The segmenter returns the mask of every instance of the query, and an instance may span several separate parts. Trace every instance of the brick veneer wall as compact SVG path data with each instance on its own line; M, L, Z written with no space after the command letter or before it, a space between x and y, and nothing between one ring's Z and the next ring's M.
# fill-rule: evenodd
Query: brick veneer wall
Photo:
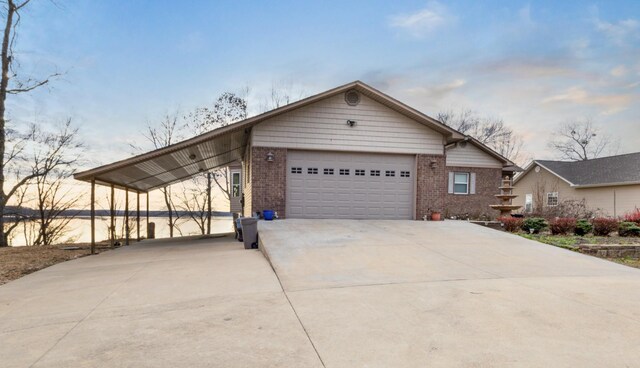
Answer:
M286 148L252 147L251 150L251 163L250 161L251 173L250 177L251 183L251 187L250 191L251 199L245 202L248 207L245 208L245 213L261 212L267 209L273 210L277 212L279 217L284 218L286 215L285 211L286 199L286 172L287 152ZM274 162L269 162L265 160L269 152L274 153Z
M445 196L445 207L444 216L449 217L453 216L465 218L477 218L486 217L491 219L497 217L499 212L490 208L489 205L501 203L494 195L500 193L498 188L501 184L501 176L502 170L498 168L483 168L461 167L454 167L448 166L444 175L448 183L449 172L467 172L476 174L476 194L461 195L447 193Z
M445 197L447 189L446 185L445 162L445 155L431 155L419 154L417 157L417 174L416 197L416 219L421 220L426 214L429 218L432 211L443 211L445 206Z

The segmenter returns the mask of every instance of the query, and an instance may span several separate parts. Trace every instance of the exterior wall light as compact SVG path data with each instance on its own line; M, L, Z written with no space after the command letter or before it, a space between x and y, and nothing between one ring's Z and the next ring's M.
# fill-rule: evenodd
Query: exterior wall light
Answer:
M273 152L268 152L266 156L266 161L269 162L273 162L275 158L275 156Z
M430 168L432 169L436 169L437 167L438 166L436 161L435 160L431 160L433 161L430 161Z
M192 160L194 160L196 157L197 156L193 153L190 153L188 157Z
M357 125L357 122L353 120L347 120L347 122L346 122L348 126L353 128L354 127Z

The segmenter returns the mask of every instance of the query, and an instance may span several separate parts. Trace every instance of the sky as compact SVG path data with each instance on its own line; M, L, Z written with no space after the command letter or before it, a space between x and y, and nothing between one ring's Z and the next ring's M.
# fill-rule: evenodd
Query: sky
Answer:
M9 114L15 123L35 121L50 125L71 117L87 147L90 167L131 156L130 143L144 144L139 134L165 114L210 105L221 92L248 89L250 112L256 114L273 85L282 86L306 96L358 79L431 116L446 110L471 109L484 116L500 117L524 139L524 149L532 158L555 158L546 145L558 125L569 120L591 118L602 131L619 141L619 153L640 151L640 1L261 1L151 1L35 0L22 15L15 54L25 75L42 76L52 72L64 73L47 87L27 96L9 97Z

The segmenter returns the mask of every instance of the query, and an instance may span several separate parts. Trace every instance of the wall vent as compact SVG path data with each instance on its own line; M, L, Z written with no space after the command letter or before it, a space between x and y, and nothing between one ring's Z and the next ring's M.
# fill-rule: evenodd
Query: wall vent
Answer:
M355 90L350 90L345 93L345 100L348 105L353 106L357 106L360 101L360 93Z

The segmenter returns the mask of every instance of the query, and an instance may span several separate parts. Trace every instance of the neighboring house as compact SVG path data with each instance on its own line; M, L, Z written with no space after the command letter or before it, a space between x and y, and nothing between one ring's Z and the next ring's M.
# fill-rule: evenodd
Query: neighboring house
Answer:
M168 147L78 174L75 178L102 184L114 184L138 191L149 191L213 168L241 162L242 171L238 174L238 166L233 166L231 182L241 193L244 214L248 215L268 209L276 211L281 218L421 219L436 210L447 216L466 215L495 217L497 213L488 207L495 203L502 175L512 176L516 168L514 164L479 142L400 102L361 82L356 81L218 129ZM237 211L241 202L232 192L230 209Z
M534 160L521 174L517 175L514 181L514 194L519 195L512 203L523 206L523 212L528 212L544 207L556 206L566 200L583 200L589 209L596 210L606 216L620 216L640 207L640 152L581 161L564 161Z

